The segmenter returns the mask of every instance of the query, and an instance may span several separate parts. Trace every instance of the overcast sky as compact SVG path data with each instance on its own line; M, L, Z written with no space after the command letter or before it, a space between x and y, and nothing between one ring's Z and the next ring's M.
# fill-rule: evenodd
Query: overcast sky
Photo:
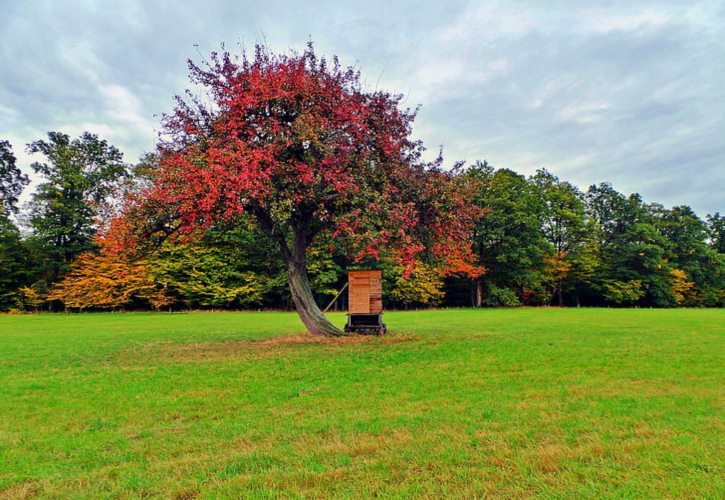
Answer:
M262 39L275 50L302 49L311 36L320 55L338 54L343 63L357 65L371 88L379 87L407 96L406 105L423 105L414 130L434 155L442 144L446 161L482 159L529 175L542 166L585 189L590 184L610 180L620 192L639 192L648 200L670 205L689 204L701 214L725 210L725 1L592 1L472 2L435 0L411 2L207 0L188 7L181 1L122 0L106 1L0 0L0 139L10 140L24 170L32 160L23 152L26 143L41 138L50 129L75 135L89 129L121 148L130 163L153 147L159 114L172 109L172 96L186 88L186 60L219 48L220 42L250 46Z

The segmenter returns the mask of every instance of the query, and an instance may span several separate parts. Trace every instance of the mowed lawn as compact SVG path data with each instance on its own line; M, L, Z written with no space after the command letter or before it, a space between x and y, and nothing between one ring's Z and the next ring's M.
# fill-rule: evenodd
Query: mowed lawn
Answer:
M78 498L158 496L179 498L283 495L321 497L397 496L614 497L724 497L725 310L518 309L392 312L385 315L391 335L322 341L303 335L300 321L290 313L105 314L0 316L0 499L30 496ZM335 322L344 323L344 315L334 315Z

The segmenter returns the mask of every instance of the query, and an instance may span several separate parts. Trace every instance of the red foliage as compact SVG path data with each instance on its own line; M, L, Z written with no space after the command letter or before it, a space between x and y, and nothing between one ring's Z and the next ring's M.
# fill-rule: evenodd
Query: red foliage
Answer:
M446 270L475 276L482 271L474 266L469 241L472 220L480 215L458 188L453 175L440 169L440 162L430 165L421 162L422 145L409 137L416 110L399 108L401 96L363 90L358 71L315 56L311 44L303 54L274 55L259 46L252 57L213 53L209 62L199 65L189 61L191 83L207 92L202 99L188 90L185 98L178 97L175 112L163 118L164 131L159 148L159 166L152 174L152 183L131 205L170 220L160 225L188 234L222 220L230 220L245 212L254 215L261 227L284 245L307 247L320 232L329 231L354 257L379 257L382 251L392 252L409 267L424 249L446 266ZM129 220L117 222L108 239L109 247L131 246Z

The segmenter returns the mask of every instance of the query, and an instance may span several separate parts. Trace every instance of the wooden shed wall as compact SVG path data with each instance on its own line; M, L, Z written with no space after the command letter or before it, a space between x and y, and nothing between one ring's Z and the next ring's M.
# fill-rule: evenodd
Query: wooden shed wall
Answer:
M356 270L354 271L349 271L349 289L348 293L349 303L349 313L354 314L376 314L382 312L382 271L378 270Z

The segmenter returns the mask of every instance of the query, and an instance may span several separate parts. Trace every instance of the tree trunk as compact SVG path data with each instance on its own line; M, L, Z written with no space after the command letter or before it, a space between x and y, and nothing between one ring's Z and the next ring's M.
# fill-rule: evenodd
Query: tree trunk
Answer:
M478 277L475 281L475 306L473 307L480 308L482 305L482 300L483 292L482 281L480 277Z
M315 335L328 336L338 336L345 335L344 331L338 328L330 322L320 310L314 299L307 274L305 253L303 249L299 252L291 252L291 254L286 255L288 280L293 301L296 309L303 323L311 334Z
M347 334L331 323L320 310L313 296L307 273L306 260L306 251L321 228L313 229L312 224L311 212L305 214L304 209L291 226L291 241L287 241L289 233L281 229L266 210L258 206L253 208L254 213L263 228L276 239L280 247L281 254L287 266L287 274L292 300L303 323L311 334L321 336L341 336Z
M558 305L559 307L563 307L564 303L563 302L563 289L561 280L560 279L557 285L557 289Z

